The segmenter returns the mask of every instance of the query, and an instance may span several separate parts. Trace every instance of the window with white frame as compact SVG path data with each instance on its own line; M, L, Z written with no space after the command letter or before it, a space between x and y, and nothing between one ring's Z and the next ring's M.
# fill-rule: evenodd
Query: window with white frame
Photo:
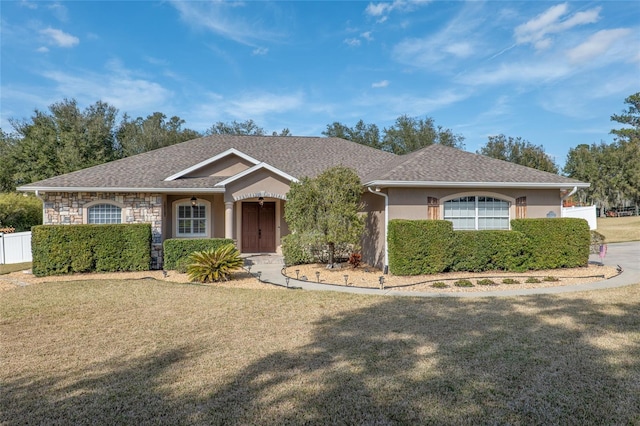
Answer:
M122 221L122 211L120 207L112 204L102 203L104 204L98 204L91 206L87 209L87 224L120 224Z
M509 202L492 197L486 196L464 196L444 202L444 219L452 222L454 230L468 230L509 229Z
M189 203L177 204L177 212L176 216L177 220L176 227L177 236L188 237L207 237L207 216L206 205L200 204L194 206Z

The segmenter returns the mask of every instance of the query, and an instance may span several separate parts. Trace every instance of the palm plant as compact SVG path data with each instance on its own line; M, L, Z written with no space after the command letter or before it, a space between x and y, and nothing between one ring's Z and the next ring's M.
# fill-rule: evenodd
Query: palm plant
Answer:
M211 282L226 281L230 279L230 275L233 271L241 268L243 264L243 260L240 256L240 254L233 244L228 244L215 249L211 249L192 253L189 257L189 262L187 268L187 273L191 281L205 283Z

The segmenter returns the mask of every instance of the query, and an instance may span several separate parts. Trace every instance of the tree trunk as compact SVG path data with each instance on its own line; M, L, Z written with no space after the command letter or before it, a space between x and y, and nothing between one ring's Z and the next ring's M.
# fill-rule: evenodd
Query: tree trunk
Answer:
M335 247L335 243L331 242L328 243L329 249L329 256L327 268L332 268L334 267Z

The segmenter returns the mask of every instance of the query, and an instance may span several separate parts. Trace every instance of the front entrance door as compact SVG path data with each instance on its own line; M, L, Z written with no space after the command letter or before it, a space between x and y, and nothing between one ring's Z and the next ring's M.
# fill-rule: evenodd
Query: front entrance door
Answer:
M266 202L261 206L256 202L244 202L242 205L242 253L270 253L275 252L275 202Z

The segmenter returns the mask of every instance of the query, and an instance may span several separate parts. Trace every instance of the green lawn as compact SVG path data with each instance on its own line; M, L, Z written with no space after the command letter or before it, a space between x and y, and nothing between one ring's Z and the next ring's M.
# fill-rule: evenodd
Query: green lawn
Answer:
M243 290L141 280L66 282L33 285L0 293L1 370L0 424L325 424L559 424L563 425L640 424L640 284L618 289L564 295L475 300L369 297L329 292Z
M609 243L635 241L640 241L640 216L631 216L627 217L606 217L597 219L597 231L606 237L606 242Z
M7 274L13 272L29 269L31 268L32 263L30 262L23 262L25 263L9 264L0 264L0 275Z

